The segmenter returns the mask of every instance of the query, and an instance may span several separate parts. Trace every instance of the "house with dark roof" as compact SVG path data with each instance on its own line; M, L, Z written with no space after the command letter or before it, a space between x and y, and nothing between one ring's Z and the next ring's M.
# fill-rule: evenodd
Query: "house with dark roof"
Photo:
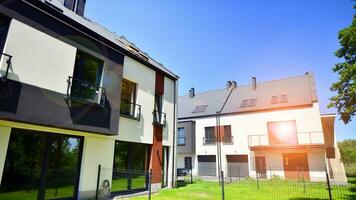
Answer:
M343 183L347 181L335 139L334 126L335 114L324 115L320 113L315 80L311 72L304 75L277 80L258 82L253 76L251 84L239 85L234 81L228 81L226 88L204 92L196 93L194 87L190 90L188 95L179 97L177 144L177 168L191 168L194 175L205 178L219 178L220 172L224 171L224 176L232 179L248 177L271 178L275 176L287 179L295 179L302 178L313 181L320 181L326 178L325 169L327 169L332 180Z
M152 190L173 186L175 182L175 143L177 92L177 84L178 76L165 67L124 37L115 34L84 16L86 0L3 0L0 4L0 181L0 199L16 198L21 199L80 199L109 198L111 192L112 196L148 190L148 172L152 169Z

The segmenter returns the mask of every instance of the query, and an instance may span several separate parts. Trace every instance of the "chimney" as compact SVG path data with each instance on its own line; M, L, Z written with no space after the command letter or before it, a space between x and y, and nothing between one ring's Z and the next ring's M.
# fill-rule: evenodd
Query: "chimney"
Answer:
M192 98L195 96L195 89L192 87L189 91L189 97Z
M252 77L252 86L254 90L255 90L257 86L256 81L256 77Z
M236 81L232 81L232 85L233 89L236 89L237 87L237 82Z
M226 89L228 89L232 86L232 82L231 81L227 81L226 85Z
M67 0L63 1L60 1L64 6L81 16L84 16L84 12L85 8L86 0Z

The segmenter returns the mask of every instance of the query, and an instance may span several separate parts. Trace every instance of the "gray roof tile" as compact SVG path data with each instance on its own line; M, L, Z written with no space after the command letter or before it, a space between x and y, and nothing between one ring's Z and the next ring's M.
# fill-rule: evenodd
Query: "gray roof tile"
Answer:
M314 76L310 73L304 75L277 80L275 80L257 83L256 89L253 89L252 84L239 86L233 90L221 114L224 114L257 111L271 109L275 109L308 105L318 101L316 93ZM207 116L216 114L216 111L220 110L229 92L228 88L195 94L195 97L191 98L188 96L182 96L178 98L178 118L185 118ZM256 99L255 106L240 107L242 100ZM205 112L193 113L192 112L196 106L200 106L204 104L209 105ZM278 103L271 104L272 96L278 96ZM281 101L281 96L286 94L286 101Z

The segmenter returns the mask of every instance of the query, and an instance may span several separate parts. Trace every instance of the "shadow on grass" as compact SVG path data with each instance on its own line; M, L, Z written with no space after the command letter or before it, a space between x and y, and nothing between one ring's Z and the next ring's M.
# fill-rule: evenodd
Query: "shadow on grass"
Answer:
M192 183L182 180L177 180L177 186L176 184L177 188L184 187L189 184L193 184Z

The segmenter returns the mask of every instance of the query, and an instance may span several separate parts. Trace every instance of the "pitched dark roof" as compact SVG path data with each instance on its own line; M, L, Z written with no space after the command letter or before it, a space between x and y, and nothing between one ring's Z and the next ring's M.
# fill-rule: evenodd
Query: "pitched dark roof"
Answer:
M227 114L258 111L271 109L292 108L290 107L306 106L318 101L316 91L314 76L310 73L306 73L305 75L276 80L257 83L256 88L254 90L252 84L238 86L232 90L231 94L227 100L224 108L221 113ZM188 95L178 97L178 119L182 119L215 115L217 111L219 111L224 103L231 89L219 89L219 90L197 93L192 99ZM203 112L193 112L196 106L207 105L207 109Z
M59 2L55 0L50 1L46 0L37 0L37 2L41 2L45 5L53 7L59 12L60 12L65 16L85 27L95 32L106 39L113 43L119 47L126 50L134 55L136 59L140 59L150 65L155 67L156 69L165 73L174 79L178 79L179 77L171 71L158 62L152 58L146 53L138 48L135 44L127 40L125 37L116 35L117 33L111 32L102 26L87 18L78 15L74 12L68 9Z

